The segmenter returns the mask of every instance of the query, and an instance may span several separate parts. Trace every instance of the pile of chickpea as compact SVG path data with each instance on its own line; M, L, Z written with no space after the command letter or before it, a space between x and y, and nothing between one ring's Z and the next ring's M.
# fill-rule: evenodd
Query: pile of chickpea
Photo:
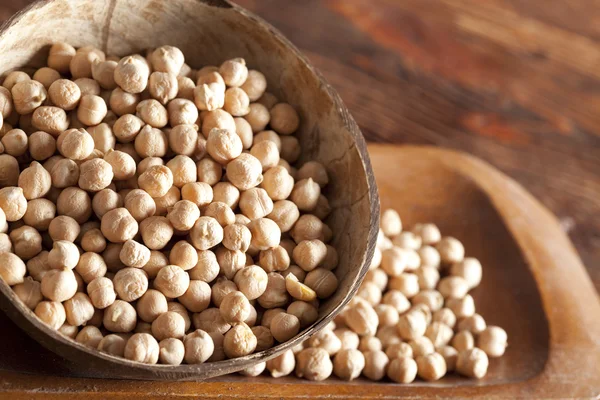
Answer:
M396 383L411 383L418 377L426 381L435 381L454 371L465 377L480 379L486 375L490 358L503 356L507 345L507 334L501 327L487 325L483 317L476 313L474 299L468 292L480 284L482 277L482 265L477 259L465 256L465 250L461 242L452 237L442 237L439 228L431 223L417 224L409 231L403 231L400 216L396 211L389 209L382 212L379 236L371 267L356 295L349 304L327 327L296 347L267 362L256 365L241 372L248 376L257 376L267 369L273 377L287 376L295 371L296 376L312 380L324 380L333 374L342 380L352 380L362 375L370 380L379 381L386 377ZM284 309L272 309L269 313L285 313Z
M200 363L244 356L287 341L318 319L320 302L334 294L339 283L333 271L339 263L330 228L323 221L332 210L322 191L329 179L325 166L310 160L295 168L302 148L295 134L301 119L294 107L266 91L268 82L262 73L248 68L243 58L228 59L220 65L191 69L178 47L164 46L139 54L116 58L90 46L77 49L66 43L55 43L50 47L46 68L9 72L0 89L0 278L12 288L19 299L45 324L79 343L108 354L143 363L176 365Z

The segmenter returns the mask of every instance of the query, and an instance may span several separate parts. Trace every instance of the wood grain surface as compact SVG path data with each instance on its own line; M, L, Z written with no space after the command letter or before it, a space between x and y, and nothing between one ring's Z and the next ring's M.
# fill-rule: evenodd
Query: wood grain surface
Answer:
M558 216L563 227L573 241L596 287L600 288L600 105L600 2L583 0L557 1L523 0L236 0L239 4L260 15L279 29L310 58L342 96L369 141L436 145L465 151L486 160L522 184ZM5 19L31 1L27 0L0 0L0 19Z

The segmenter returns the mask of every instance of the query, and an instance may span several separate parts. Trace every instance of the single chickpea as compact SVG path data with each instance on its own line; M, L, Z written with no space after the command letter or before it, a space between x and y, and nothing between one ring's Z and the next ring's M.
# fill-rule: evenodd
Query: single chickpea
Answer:
M172 365L180 365L184 359L185 349L183 342L181 340L174 338L167 338L159 342L159 361L161 364Z
M195 267L188 271L191 279L197 280L201 280L205 282L209 283L216 279L220 271L220 267L216 258L216 256L212 251L208 250L198 250L198 261Z
M174 233L173 227L170 222L166 217L158 216L154 216L144 219L140 224L140 230L144 244L152 250L159 250L164 248L168 244Z
M70 61L70 71L73 78L92 78L92 66L96 61L105 61L105 54L100 50L91 46L86 46L77 50L75 54Z
M45 273L41 282L41 289L43 296L53 301L63 302L74 296L77 291L77 281L74 274L70 269L65 268L63 269L53 269Z
M246 252L249 246L251 241L251 235L250 231L246 226L239 224L231 224L224 227L223 232L223 245L228 249L233 251L237 251Z
M79 332L79 328L75 326L70 325L66 323L64 323L58 330L60 333L74 340Z
M0 208L4 209L5 216L7 221L12 222L20 220L25 214L27 207L27 200L24 195L23 189L19 187L5 187L0 190Z
M238 372L242 375L249 377L255 377L261 375L264 371L266 367L266 362L262 362L260 363L252 366Z
M71 60L76 53L75 48L70 45L65 43L60 42L53 44L50 48L49 53L47 61L48 66L54 69L63 74L70 72L69 67Z
M81 91L78 85L73 81L66 79L59 79L52 83L48 89L48 95L52 103L56 106L68 111L76 108L81 98Z
M243 148L245 150L249 149L252 145L254 140L254 136L250 125L244 118L236 117L234 121L236 129L235 130L236 133L240 138L242 142Z
M507 334L505 330L497 326L487 326L479 335L477 343L478 347L486 353L490 357L499 357L503 355L507 346Z
M136 221L140 222L147 218L151 217L155 214L156 208L155 202L152 198L146 191L139 189L134 189L125 196L124 206Z
M119 257L123 244L121 243L108 243L105 250L103 251L102 256L107 266L107 269L113 274L117 272L117 271L126 267L121 261ZM111 276L114 277L114 275Z
M117 64L114 71L114 81L123 91L134 94L143 92L148 83L150 72L149 68L145 61L136 55L122 58Z
M110 109L118 116L130 115L135 114L137 106L141 99L139 94L135 94L124 91L121 88L117 87L111 93L109 100ZM119 135L116 131L117 138ZM134 128L129 127L130 130ZM133 140L132 137L129 141Z
M74 326L78 326L85 325L92 317L94 313L94 307L89 297L84 293L76 293L72 298L64 302L67 323Z
M472 333L468 331L461 331L456 333L452 339L451 343L454 348L459 352L466 350L471 349L475 347L475 339Z
M78 183L81 188L88 191L96 192L105 188L111 184L114 174L111 165L106 161L100 158L96 158L83 162L80 166L80 173Z
M147 274L150 279L154 279L161 268L165 266L170 264L168 259L166 255L159 251L151 250L150 260L144 265L143 269Z
M424 304L428 306L430 310L434 312L442 308L444 304L444 299L440 292L433 290L423 290L412 298L413 305L420 304Z
M196 182L197 178L197 168L194 162L190 157L183 155L178 155L174 157L174 158L167 162L166 166L171 169L173 174L174 186L181 188L188 183L192 183Z
M473 314L473 315L462 319L459 323L457 329L459 331L467 330L471 332L476 335L482 333L487 327L486 323L484 319L481 315L477 314Z
M24 80L17 83L12 87L11 91L14 107L17 112L22 115L32 113L37 108L43 104L47 97L47 93L42 83L34 80Z
M84 345L91 348L96 349L103 338L101 331L96 327L91 325L83 327L81 331L75 336L75 341Z
M222 242L223 236L223 229L216 219L211 217L203 216L196 220L196 221L190 232L190 238L194 247L199 250L207 250Z
M186 292L190 284L189 274L179 267L174 265L168 265L160 269L154 281L154 287L167 297L174 298L181 296Z
M205 158L197 162L197 173L198 181L212 186L219 182L222 176L222 166L216 162L209 158Z
M285 135L289 135L293 133L298 129L300 120L297 112L292 106L286 103L278 103L270 109L270 124L273 129L280 134Z
M262 168L263 172L264 172L278 165L280 157L279 152L275 144L271 141L266 140L259 142L255 142L250 151L250 153L260 161Z
M77 119L88 126L100 124L106 115L107 113L107 105L101 97L87 94L82 96L77 111Z
M74 243L64 240L60 240L53 243L53 247L48 256L48 263L50 268L57 269L67 268L73 270L79 261L80 256L78 248Z
M280 136L275 132L271 130L266 130L260 132L254 136L253 143L255 145L264 141L269 141L275 144L279 153L282 149L282 140Z
M38 161L42 161L48 159L55 153L56 149L56 141L53 136L47 133L42 131L38 131L29 136L28 142L29 150L32 158Z
M115 302L116 298L116 294L112 280L103 276L99 276L90 282L87 287L87 292L94 307L100 309L104 309L111 305Z
M215 66L206 66L197 71L196 77L197 81L196 84L199 86L203 84L214 83L219 83L225 86L225 82L222 77L218 72L219 68Z
M196 128L194 125L186 124L181 124L173 127L169 134L168 138L171 149L177 154L188 156L191 156L195 152L198 140L198 133ZM172 101L169 106L173 103Z
M393 381L399 383L409 383L413 382L416 377L418 368L416 362L411 358L405 358L397 358L392 360L389 364L387 370L387 376Z
M467 293L469 289L469 284L465 279L460 276L449 276L443 278L439 281L438 288L439 292L446 298L463 298Z
M105 238L114 243L123 243L133 238L138 232L138 222L134 219L126 208L116 208L103 215L101 222L101 231Z
M239 206L243 214L247 216L250 220L254 220L265 217L273 211L273 202L266 191L260 188L252 188L242 192L240 197Z
M249 112L249 105L250 101L248 96L245 91L237 87L233 87L226 90L225 93L223 106L224 110L228 112L233 116L237 117L241 117L245 115Z
M148 279L144 271L138 268L124 268L117 272L113 279L115 290L120 299L130 302L137 300L148 290Z
M299 319L300 323L300 328L303 329L307 327L313 323L318 319L318 309L310 303L302 301L293 301L288 307L286 311L289 314L295 315Z
M21 71L11 71L6 77L2 85L4 87L8 90L11 91L12 89L17 83L26 81L30 81L31 79L28 73Z
M81 92L81 96L87 95L100 96L101 92L101 89L99 85L95 80L88 78L78 78L74 82L79 88Z
M264 293L257 299L259 304L264 308L273 308L282 307L288 304L290 297L286 290L285 278L278 273L269 273L267 287Z
M156 71L172 73L177 76L184 65L185 59L181 50L173 46L165 45L155 49L150 56L150 61L154 70Z
M391 344L386 348L385 352L388 357L392 360L396 359L409 358L413 358L413 348L409 343L403 342L399 342Z
M338 281L335 275L330 271L326 270L322 268L316 268L308 273L305 279L304 284L309 287L315 291L319 299L325 299L330 297L337 289L338 285Z
M281 231L275 222L267 218L261 218L251 222L248 226L252 235L251 245L260 250L266 250L278 246L281 238Z
M274 221L278 226L282 232L289 232L299 219L300 217L300 213L298 208L294 202L287 200L281 200L274 203L272 212L268 214L268 218Z
M243 149L241 140L234 131L230 131L226 129L215 129L217 128L211 130L207 140L207 150L213 159L221 164L225 164L239 156Z
M120 195L111 189L106 188L101 190L95 194L92 200L92 208L94 212L98 217L98 218L102 218L106 213L110 211L123 206L123 201Z
M381 267L389 276L394 277L399 277L403 273L407 266L408 260L408 253L404 249L397 247L392 247L383 251L382 252L382 256Z
M263 180L262 171L262 167L259 160L250 154L242 154L227 165L227 176L230 182L240 190L247 190L260 184Z
M474 301L471 295L466 295L464 298L460 299L451 298L447 299L446 304L447 307L452 310L456 317L457 318L463 318L471 316L475 313L475 306Z
M50 173L40 164L34 161L30 165L30 166L22 171L18 180L18 186L23 189L23 195L29 200L40 198L46 195L49 191L52 185Z
M120 258L124 265L134 268L142 268L149 261L150 257L150 249L143 245L133 240L127 240L124 244L120 252Z
M106 153L104 157L104 161L109 164L114 175L114 180L126 180L131 178L135 176L136 168L136 164L134 159L128 154L124 152L120 151L115 151L111 149Z
M50 173L51 177L52 185L57 188L65 188L70 186L74 186L78 184L80 173L80 168L78 164L74 161L68 158L64 158L56 162L56 164L51 168Z
M160 197L166 195L168 191L173 185L173 175L171 170L167 167L163 165L156 165L147 169L144 173L139 176L138 181L139 186L154 198Z
M327 379L333 371L333 365L329 357L329 354L324 350L320 348L308 348L301 351L297 354L297 361L295 373L300 378L316 381L321 381Z
M136 109L136 115L140 118L147 124L151 127L156 128L162 128L166 126L168 122L168 114L167 110L161 103L154 99L146 99L148 100L143 100L137 104ZM136 140L137 143L137 137Z
M271 333L274 338L278 341L282 343L294 337L300 330L300 321L295 315L286 313L280 313L273 318L271 325Z
M236 272L243 268L245 265L246 258L244 253L239 251L232 251L222 247L221 247L216 250L216 254L217 260L219 264L221 273L229 279L233 279Z
M325 329L310 337L305 343L305 347L312 348L320 348L325 350L331 356L333 356L339 352L342 348L342 343L339 337L335 334L333 330ZM275 322L275 318L271 325L271 329L273 332Z
M120 357L124 357L124 353L126 344L128 339L122 336L115 334L111 334L104 336L98 345L98 350L109 354L115 356Z
M417 235L421 237L423 245L434 245L438 243L441 239L441 234L438 227L434 224L430 223L424 224L417 224L413 227L412 232Z
M382 297L382 293L377 286L373 283L368 282L364 282L359 288L356 295L357 296L365 300L374 307L380 303Z
M191 280L188 288L184 294L178 298L179 302L185 306L190 311L195 313L204 311L210 305L211 297L211 289L208 283L198 280Z
M91 70L92 76L94 80L96 80L103 89L114 89L117 85L114 78L114 72L117 66L117 62L113 60L102 61L98 59L92 63Z
M295 185L290 195L290 200L294 202L298 206L299 210L303 211L308 212L312 211L316 207L318 199L320 195L320 188L318 184L311 179L313 178L309 178L298 181Z
M296 365L294 354L291 350L287 350L278 356L266 362L266 366L270 373L272 377L277 378L283 377L288 375L293 372Z
M59 215L64 215L72 217L76 221L81 224L88 220L92 213L92 206L91 201L87 193L82 189L74 187L68 187L63 190L58 197L57 202L57 211Z
M456 368L458 354L457 350L451 346L444 346L437 349L437 352L442 355L445 361L448 372L453 372Z
M382 298L382 303L385 304L390 305L395 308L397 312L401 314L405 312L409 309L411 305L408 299L400 292L396 290L388 290Z
M155 364L158 362L159 354L159 345L156 339L151 335L147 333L135 333L128 340L124 350L124 357L127 359L148 364Z
M254 102L260 99L264 94L267 87L267 82L265 76L260 72L256 70L249 70L245 82L239 87L247 94L250 101Z
M281 139L281 145L280 156L282 160L288 163L293 163L297 161L300 156L301 152L301 146L297 138L293 136L282 136Z
M479 348L473 348L459 352L456 361L456 369L459 374L466 376L470 378L481 379L486 375L489 364L488 354Z
M143 157L163 157L166 155L168 148L168 139L166 134L162 130L155 128L150 125L145 125L136 136L134 144L136 152Z
M397 235L393 240L393 245L403 249L410 250L417 250L421 247L422 241L421 243L421 238L412 232L408 231L404 231Z
M435 311L432 318L432 322L437 322L442 323L446 325L451 328L454 328L456 321L456 317L452 311L448 308L442 308L439 310Z
M464 247L461 242L456 239L452 237L443 237L436 246L436 248L440 254L441 262L444 264L452 264L461 262L464 258L464 254L465 252Z
M444 358L438 353L435 352L430 354L417 357L416 361L418 368L418 373L419 377L426 381L435 381L440 379L446 374L447 370L446 364Z
M212 82L210 83L200 84L194 88L193 93L194 103L198 110L205 111L211 111L223 108L225 101L225 84L218 82Z
M136 137L139 133L144 125L144 123L141 119L134 115L130 114L124 114L117 119L113 127L113 132L117 140L121 143L128 143L134 141Z
M28 146L28 139L27 135L23 130L19 129L13 129L9 131L2 137L1 142L4 147L4 151L8 154L12 156L17 157L21 156L27 152Z
M260 251L258 265L264 270L268 272L279 271L283 271L287 270L290 265L290 259L289 255L285 249L280 246L279 246L266 250Z
M391 279L389 283L389 288L393 290L397 290L404 294L407 298L411 298L419 293L419 279L417 275L412 273L403 273L398 276Z
M402 231L402 223L398 212L392 209L386 209L381 215L380 225L381 229L385 235L390 236L394 236L399 235Z
M111 126L107 123L103 122L98 125L87 128L88 133L92 136L95 145L95 149L100 151L104 155L115 148L116 144L116 138L113 133Z
M168 311L172 311L177 313L181 315L184 319L185 323L185 330L186 332L190 330L191 324L191 320L189 314L187 310L182 304L172 301L168 303Z
M223 344L225 353L228 358L235 358L244 356L253 353L257 345L257 339L249 326L243 322L241 322L233 326L225 335L224 342Z
M175 312L171 311L160 314L152 323L152 335L158 340L163 340L169 338L183 339L185 332L185 322L182 316Z
M60 153L66 158L77 161L87 159L92 153L94 149L94 141L91 135L85 129L70 129L60 134L57 140L57 147Z
M234 281L241 293L249 300L253 300L259 298L266 291L268 282L268 275L263 269L257 266L249 266L241 269L235 274Z
M213 198L213 189L208 183L200 182L192 182L184 185L181 190L182 199L190 201L197 205L198 207L202 207L208 205L212 202Z
M197 205L190 201L186 200L182 200L177 202L169 212L167 217L175 229L182 231L187 231L191 229L200 216L200 211Z
M194 90L196 85L192 79L188 77L179 76L177 77L178 85L178 92L176 97L182 99L193 101L194 99Z
M176 74L165 72L155 71L150 75L148 85L149 92L152 97L165 105L177 96L178 90L178 83Z
M428 290L435 289L439 281L440 277L439 271L434 267L422 266L414 272L418 279L418 284L420 288L424 290Z
M67 115L64 110L58 107L48 106L42 106L35 109L32 116L32 123L35 128L49 133L57 137L64 130L68 129L69 121Z
M137 315L134 307L126 301L120 300L115 300L112 304L105 309L103 319L103 325L108 331L118 333L125 333L133 331L136 325Z
M463 260L452 265L450 270L450 274L454 276L458 276L464 278L468 285L468 289L472 289L476 287L480 284L482 277L482 267L480 262L474 258L468 257L463 259Z
M99 228L94 228L84 233L81 238L81 246L84 251L89 252L99 253L103 251L106 247L106 241Z
M205 114L201 114L202 120L202 133L204 137L208 139L209 135L212 130L216 128L220 130L225 130L234 133L236 125L234 120L232 116L227 112L220 109L216 109L211 111L203 112ZM238 136L237 139L241 142Z
M238 224L246 226L251 222L249 218L248 218L242 214L235 214L235 223Z
M225 61L220 67L218 72L222 77L227 86L233 87L237 87L242 86L245 82L248 76L248 69L246 66L246 61L242 58L235 58L230 60Z
M15 157L7 154L0 154L0 184L2 187L11 186L16 186L18 181L19 171L19 166L18 162Z
M379 322L377 314L371 305L367 302L357 297L355 304L346 311L344 315L347 325L355 332L361 336L372 336L376 333Z
M251 306L247 299L242 292L234 291L229 293L223 298L219 309L224 321L232 324L245 321L250 315Z
M292 178L284 167L278 166L274 166L266 171L263 176L263 180L261 186L267 193L270 198L275 201L288 199L294 187L294 178Z
M399 314L397 310L392 306L388 304L377 304L374 308L378 316L380 326L394 326L398 324L399 318Z
M426 355L431 354L435 351L435 347L430 339L424 336L409 341L408 343L412 350L414 357L415 358Z
M378 381L382 379L386 374L387 367L389 363L389 360L385 353L381 351L369 351L364 354L365 360L365 365L362 374L369 379L374 381Z
M360 342L359 345L358 350L360 350L363 354L367 352L380 351L382 350L382 346L381 342L377 337L371 336L365 336L360 338Z
M251 103L249 106L249 111L244 117L251 127L254 133L264 131L270 120L270 114L268 109L263 105L259 103Z
M0 114L4 120L10 117L13 113L13 109L12 96L11 91L3 86L0 86Z
M60 78L60 73L52 68L46 67L42 67L35 72L32 79L39 82L43 84L46 89L47 90L52 83Z
M426 318L423 313L417 312L410 312L400 316L399 322L397 326L398 332L402 339L407 340L413 340L418 338L424 335L426 331L427 326L427 322Z
M0 253L0 261L3 261L0 265L0 276L11 286L22 282L25 273L21 274L22 270L19 261L23 261L11 252L4 251ZM47 271L51 270L47 262L49 252L45 251L42 251L35 257L27 261L26 272L36 281L40 282ZM7 256L7 254L11 254L11 256Z
M37 306L43 299L43 296L41 292L41 286L40 282L35 281L32 277L26 277L23 282L13 286L13 290L16 295L29 309L34 310Z
M148 323L152 323L158 316L168 312L168 306L166 297L162 293L157 290L149 289L137 300L136 306L137 314L141 320Z
M170 264L178 266L184 270L189 270L195 267L198 263L199 259L198 252L191 244L184 240L183 240L176 243L172 248L169 254L169 258Z
M214 307L212 308L208 308L199 313L193 314L194 328L204 330L210 333L212 332L216 332L223 335L231 328L231 325L224 321L219 309Z
M55 330L57 330L63 325L66 320L66 313L64 307L60 302L52 301L41 301L35 308L34 312L38 318Z
M263 315L261 319L261 326L263 326L269 329L270 332L270 330L272 321L276 315L286 312L286 310L282 308L272 308L264 311Z

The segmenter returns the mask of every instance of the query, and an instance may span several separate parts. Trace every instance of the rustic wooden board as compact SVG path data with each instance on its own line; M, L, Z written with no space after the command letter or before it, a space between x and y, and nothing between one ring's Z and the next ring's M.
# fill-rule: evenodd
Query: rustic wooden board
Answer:
M485 267L482 285L473 292L479 312L491 323L505 327L509 336L509 347L504 357L492 360L488 376L479 382L450 375L437 383L417 382L409 386L362 381L346 383L334 379L319 383L311 383L290 378L275 380L267 377L251 378L229 376L205 382L148 382L83 378L91 373L84 365L70 364L37 345L4 317L0 318L0 396L16 400L65 398L152 399L167 395L185 397L203 395L209 398L322 398L326 397L368 399L391 397L411 398L418 396L506 398L512 397L563 398L591 398L600 394L600 301L576 253L555 217L515 182L480 160L460 153L431 147L402 147L371 145L369 150L382 200L382 207L394 207L401 212L405 225L423 221L436 221L443 231L464 241L468 254L479 258Z

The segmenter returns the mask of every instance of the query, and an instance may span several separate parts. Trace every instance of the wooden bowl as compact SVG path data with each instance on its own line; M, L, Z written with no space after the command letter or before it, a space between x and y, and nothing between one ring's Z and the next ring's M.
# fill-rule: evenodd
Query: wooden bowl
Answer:
M225 0L56 0L37 2L8 21L0 30L0 73L24 66L37 67L44 65L49 45L62 40L75 46L94 45L109 54L123 55L166 44L178 46L186 56L186 62L193 67L211 64L218 65L229 58L244 57L250 67L262 71L267 77L269 90L298 109L302 121L299 136L303 151L300 162L314 158L325 165L331 177L327 192L333 211L327 221L335 234L333 244L338 250L340 261L336 273L340 282L338 291L322 305L318 321L291 340L268 350L245 357L213 363L175 366L145 365L110 356L85 347L50 329L20 302L5 282L0 284L0 307L27 333L47 348L69 359L90 366L98 377L178 380L207 378L232 372L271 358L302 341L328 323L353 295L367 269L372 255L378 227L379 205L377 193L364 140L357 126L338 96L293 45L275 29L253 14Z

